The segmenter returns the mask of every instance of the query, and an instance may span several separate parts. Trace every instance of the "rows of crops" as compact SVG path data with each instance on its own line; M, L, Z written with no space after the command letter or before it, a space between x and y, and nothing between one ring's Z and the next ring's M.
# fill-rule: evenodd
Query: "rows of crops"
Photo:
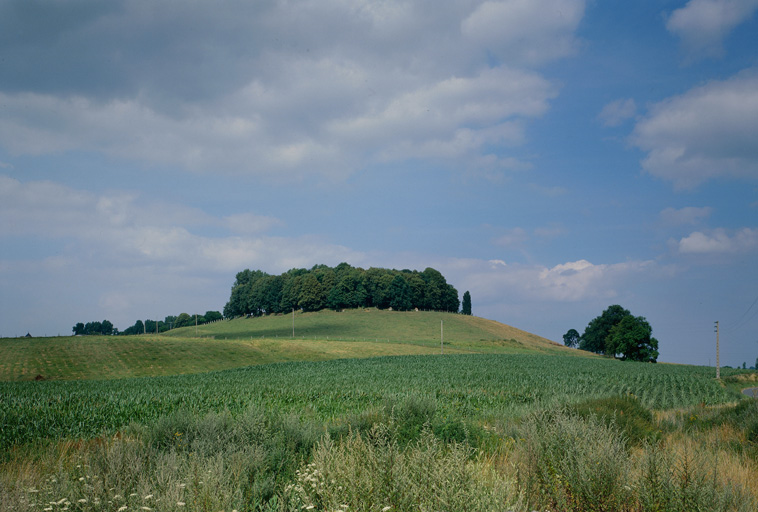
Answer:
M537 355L447 355L395 357L310 363L285 363L183 376L138 378L113 381L77 381L0 383L0 451L13 445L48 438L87 438L116 432L132 422L149 422L174 410L186 409L199 413L228 410L234 414L252 407L332 421L410 395L434 397L440 414L481 420L511 415L540 404L575 401L587 398L632 393L648 407L667 408L728 402L735 399L713 379L712 368L645 364L609 360Z

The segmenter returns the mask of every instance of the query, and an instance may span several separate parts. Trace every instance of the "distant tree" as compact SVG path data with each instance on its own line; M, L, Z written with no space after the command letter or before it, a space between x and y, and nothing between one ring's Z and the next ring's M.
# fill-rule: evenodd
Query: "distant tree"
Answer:
M298 301L303 311L318 311L324 307L325 299L325 295L322 286L314 272L311 272L304 277L301 284L300 296Z
M182 313L177 316L176 320L175 327L184 327L194 325L194 317L189 315L188 313Z
M746 362L743 362L742 367L744 369L746 369Z
M599 316L590 321L587 327L581 337L579 344L580 349L601 354L613 354L606 350L606 340L612 328L617 324L625 317L630 315L630 312L619 305L611 305Z
M472 315L472 309L471 296L469 291L465 291L463 295L462 306L462 314L467 315Z
M389 305L393 310L402 311L407 311L411 309L412 305L412 291L410 285L406 279L402 274L396 274L392 281L389 288Z
M223 317L221 313L217 311L207 311L204 315L206 322L211 322L221 320Z
M81 335L85 334L85 327L84 323L80 322L78 322L72 329L74 335Z
M95 335L102 334L102 322L98 321L92 322L86 322L84 330L84 334L89 335Z
M569 329L566 334L563 335L563 339L565 346L573 348L578 346L580 341L581 337L578 332L574 329Z
M659 354L658 349L658 341L652 335L652 328L644 317L628 315L611 328L606 344L606 354L615 355L620 354L622 359L646 362L656 362Z
M113 324L109 321L104 319L101 323L101 334L106 335L113 335L114 333L114 328Z

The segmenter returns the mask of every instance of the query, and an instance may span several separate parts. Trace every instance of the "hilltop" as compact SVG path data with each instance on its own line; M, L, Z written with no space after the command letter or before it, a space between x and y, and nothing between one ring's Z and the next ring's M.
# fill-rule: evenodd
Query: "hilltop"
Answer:
M276 315L220 321L205 325L180 328L158 335L126 336L92 336L0 340L0 381L31 380L39 376L47 380L106 379L142 376L185 374L287 361L316 361L396 355L440 354L441 326L444 334L444 353L522 353L591 356L588 352L573 350L541 337L501 323L474 316L433 312L397 312L371 308L341 311L297 312L294 316L295 336L293 337L293 315Z

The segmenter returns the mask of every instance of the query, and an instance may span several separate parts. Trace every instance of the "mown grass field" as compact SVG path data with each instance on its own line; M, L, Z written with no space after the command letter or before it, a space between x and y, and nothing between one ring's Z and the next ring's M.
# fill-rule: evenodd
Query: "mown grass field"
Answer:
M47 380L106 379L195 373L286 361L319 361L343 358L357 358L397 355L435 354L440 352L440 322L444 322L445 350L449 353L544 353L588 355L567 349L547 340L503 324L475 317L429 312L399 313L372 309L347 311L339 313L328 311L295 315L295 338L292 337L292 315L226 321L195 327L180 328L161 335L125 336L97 336L0 339L0 381L32 380L39 376Z

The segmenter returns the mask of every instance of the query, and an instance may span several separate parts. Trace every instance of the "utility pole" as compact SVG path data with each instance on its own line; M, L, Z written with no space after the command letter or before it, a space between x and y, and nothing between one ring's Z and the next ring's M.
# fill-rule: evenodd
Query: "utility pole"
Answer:
M716 344L716 378L720 380L720 361L719 348L720 350L719 343L719 321L715 321Z
M444 355L444 324L443 326L444 321L442 319L441 322L441 355Z

